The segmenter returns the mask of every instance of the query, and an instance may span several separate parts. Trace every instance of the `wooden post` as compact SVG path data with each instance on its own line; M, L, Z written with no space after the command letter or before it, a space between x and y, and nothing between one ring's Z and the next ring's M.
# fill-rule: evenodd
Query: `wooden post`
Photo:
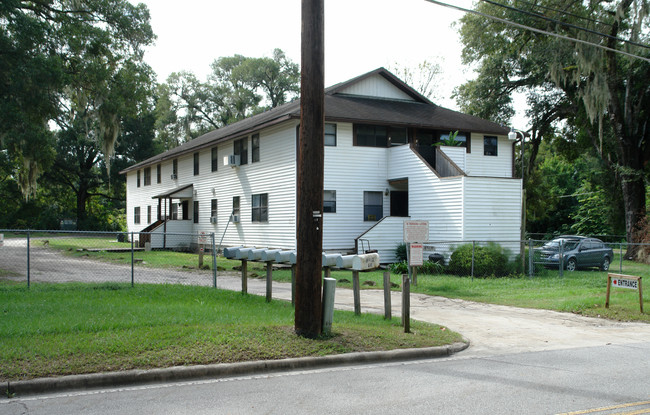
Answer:
M414 267L412 267L412 277L413 285L416 286L417 286L417 279L418 267L416 266Z
M324 267L323 271L324 273L324 278L331 278L331 268L329 267Z
M268 261L267 263L266 261L266 300L267 302L271 302L272 298L272 262Z
M295 297L296 277L296 265L292 263L291 268L291 299L292 305L295 305Z
M384 307L385 311L384 316L385 319L392 319L391 298L391 289L390 276L390 272L383 272L384 298Z
M403 274L402 277L403 282L402 287L402 323L404 327L404 333L410 333L410 280L407 274Z
M247 294L247 260L243 259L242 258L241 263L242 287L242 294Z
M353 283L354 310L355 314L357 315L361 314L360 295L359 272L360 271L352 271Z
M305 337L314 338L322 333L322 280L321 276L322 260L322 222L323 200L324 154L324 0L302 0L301 62L300 125L298 161L297 212L297 250L295 316L295 329L297 334Z
M611 274L608 274L607 281L606 296L606 300L605 307L608 308L609 308L610 293L611 285Z

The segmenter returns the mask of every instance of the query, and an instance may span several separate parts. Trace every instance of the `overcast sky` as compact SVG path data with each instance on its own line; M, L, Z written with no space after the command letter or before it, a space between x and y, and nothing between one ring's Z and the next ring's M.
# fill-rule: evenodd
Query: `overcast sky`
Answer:
M457 109L455 102L450 98L453 88L474 76L470 69L462 67L460 61L461 46L458 39L457 28L451 25L462 17L462 13L421 0L325 0L325 85L330 86L381 67L414 67L426 60L440 63L445 73L439 78L438 97L434 102L448 108ZM301 0L185 0L181 2L165 0L130 0L147 4L151 12L151 22L154 32L158 37L154 46L148 49L145 58L157 74L160 82L164 82L170 73L183 70L191 71L204 81L210 69L209 64L219 57L239 54L252 57L271 56L273 48L281 48L295 63L300 63ZM471 0L452 0L455 5L471 8Z

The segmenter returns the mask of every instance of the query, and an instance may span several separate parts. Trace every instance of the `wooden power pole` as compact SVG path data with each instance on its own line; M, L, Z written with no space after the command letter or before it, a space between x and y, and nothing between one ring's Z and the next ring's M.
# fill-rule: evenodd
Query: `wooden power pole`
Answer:
M312 338L322 334L322 282L321 278L322 260L322 227L324 160L324 0L302 0L301 69L301 95L300 99L301 115L298 156L297 225L297 252L295 306L295 330L298 335Z

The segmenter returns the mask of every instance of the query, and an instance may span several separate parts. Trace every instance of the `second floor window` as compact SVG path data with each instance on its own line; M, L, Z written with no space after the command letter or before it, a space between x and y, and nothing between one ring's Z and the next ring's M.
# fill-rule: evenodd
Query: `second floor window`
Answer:
M194 176L199 175L199 153L197 152L193 154L193 174L196 175Z
M172 164L172 177L173 179L177 179L178 177L178 161L177 159L173 159Z
M151 167L146 167L144 170L144 186L148 186L151 185Z
M157 183L160 184L161 182L161 174L162 176L161 169L161 164L157 164L156 168L157 174Z
M328 213L336 213L336 191L332 190L324 190L323 197L323 212Z
M245 137L234 142L234 155L240 155L240 165L248 164L248 139L249 138Z
M253 133L251 142L252 144L252 161L253 163L261 161L260 160L260 145L259 134L254 134Z
M484 155L489 156L497 156L498 154L498 140L496 136L484 136Z
M211 171L214 172L218 170L218 152L217 147L213 147L211 150Z

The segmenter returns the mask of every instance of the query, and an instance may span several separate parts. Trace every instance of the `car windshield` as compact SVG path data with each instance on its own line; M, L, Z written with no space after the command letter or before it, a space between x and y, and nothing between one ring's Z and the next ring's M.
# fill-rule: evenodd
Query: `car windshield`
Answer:
M559 250L560 243L561 244L564 240L564 250L566 251L575 249L578 245L580 241L573 240L559 239L555 239L551 241L550 241L545 244L543 248L546 249L555 250Z

